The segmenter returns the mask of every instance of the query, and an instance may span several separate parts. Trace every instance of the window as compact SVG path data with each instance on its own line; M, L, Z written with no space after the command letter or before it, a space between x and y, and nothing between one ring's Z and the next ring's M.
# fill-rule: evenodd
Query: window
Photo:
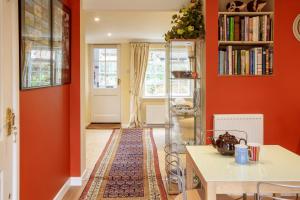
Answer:
M144 96L147 97L164 97L166 93L166 68L165 64L166 56L165 49L150 49L149 54L147 70L146 72L144 84Z
M118 63L118 50L119 49L110 47L111 48L94 48L93 51L93 68L94 70L93 85L95 89L99 88L117 88L118 86L118 71L117 67Z
M147 69L145 77L144 86L144 97L149 98L166 97L166 53L165 49L156 49L152 48L149 52L149 56ZM172 66L173 70L180 70L184 71L186 70L190 70L190 66L188 57L186 49L178 49L174 54L173 52L171 63L172 61ZM172 96L177 97L191 97L191 81L182 79L183 80L172 80Z

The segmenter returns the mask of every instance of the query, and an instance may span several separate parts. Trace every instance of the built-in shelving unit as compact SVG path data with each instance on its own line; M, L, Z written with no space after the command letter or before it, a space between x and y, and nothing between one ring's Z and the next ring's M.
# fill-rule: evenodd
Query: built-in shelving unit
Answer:
M274 73L274 53L273 49L274 43L274 0L268 0L267 4L261 12L249 12L246 10L239 12L229 12L226 10L226 6L231 0L219 0L218 25L218 48L219 52L218 71L218 75L227 77L236 76L250 77L267 76L272 76ZM244 0L243 2L248 3L250 0Z

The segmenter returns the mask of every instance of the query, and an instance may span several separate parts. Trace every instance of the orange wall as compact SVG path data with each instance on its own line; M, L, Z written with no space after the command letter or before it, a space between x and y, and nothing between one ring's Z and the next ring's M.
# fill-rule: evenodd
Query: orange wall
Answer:
M47 200L53 199L65 182L71 176L80 176L80 63L80 15L80 0L67 0L67 5L72 9L72 40L71 44L72 52L72 83L68 85L33 90L23 91L20 92L20 199L25 200Z
M294 18L300 13L300 5L299 0L291 0L285 1L279 0L275 0L275 42L274 51L275 55L274 76L270 77L218 77L217 73L218 57L218 0L206 0L207 7L206 13L207 19L206 23L207 31L206 37L207 67L207 129L213 128L213 114L240 113L263 113L265 118L265 126L264 135L266 144L279 144L291 150L300 154L300 78L300 43L294 37L292 31L292 26Z
M69 176L70 153L69 138L69 87L67 84L66 86L56 87L26 91L21 91L20 96L20 183L21 200L52 199L56 194Z

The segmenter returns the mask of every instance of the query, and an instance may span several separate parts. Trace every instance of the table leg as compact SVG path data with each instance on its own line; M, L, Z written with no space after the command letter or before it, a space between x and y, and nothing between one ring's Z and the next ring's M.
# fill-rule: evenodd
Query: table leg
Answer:
M186 184L187 190L192 189L193 189L193 164L189 155L187 155L186 160Z
M216 194L216 188L214 183L208 183L206 187L205 196L205 200L215 200L217 199Z

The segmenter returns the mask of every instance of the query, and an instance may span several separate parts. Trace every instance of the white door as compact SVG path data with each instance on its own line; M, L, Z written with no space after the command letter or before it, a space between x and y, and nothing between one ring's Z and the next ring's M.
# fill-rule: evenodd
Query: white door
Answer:
M18 161L17 154L17 130L15 130L16 123L15 120L19 117L7 111L18 113L18 95L19 91L18 82L18 19L18 0L0 0L0 200L18 199L18 189L17 185L18 179L17 161Z
M119 45L92 45L90 49L91 65L91 115L91 119L93 123L121 123L121 109L120 86L120 77L119 73L120 59L120 50Z

